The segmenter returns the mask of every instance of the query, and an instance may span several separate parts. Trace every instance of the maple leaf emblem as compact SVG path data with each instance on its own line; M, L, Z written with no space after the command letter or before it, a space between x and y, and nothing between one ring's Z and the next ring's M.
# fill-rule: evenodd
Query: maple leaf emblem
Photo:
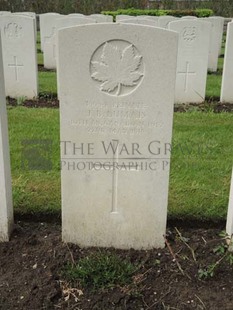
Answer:
M143 75L139 70L141 65L142 57L143 56L135 55L135 50L132 44L122 49L110 43L106 42L104 46L103 51L101 57L101 61L92 61L91 63L95 72L90 76L95 80L103 83L100 86L101 91L110 93L114 92L117 96L120 94L122 86L127 86L131 87L137 85L140 79Z

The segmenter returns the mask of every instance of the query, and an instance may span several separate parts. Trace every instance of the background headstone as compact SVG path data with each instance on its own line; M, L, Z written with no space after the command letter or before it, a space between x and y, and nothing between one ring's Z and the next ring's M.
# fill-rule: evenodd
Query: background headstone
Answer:
M0 11L0 16L3 15L8 15L12 13L9 11Z
M147 19L155 21L158 21L159 17L157 16L142 15L136 16L137 19Z
M55 23L56 19L64 15L61 15L57 13L46 13L44 14L40 14L40 30L41 46L41 50L44 51L44 41L46 40L50 41L49 40L53 35L55 27Z
M61 141L69 141L66 152L61 147L62 167L62 228L64 241L76 243L82 246L94 246L124 248L147 249L164 246L164 235L166 228L168 190L169 178L169 162L170 154L163 155L167 160L161 160L157 153L156 140L161 146L171 142L178 37L176 33L158 28L138 25L109 23L107 27L103 24L88 25L60 30L58 36L58 80L60 93ZM124 150L127 144L130 149L133 142L138 144L141 153ZM80 153L80 143L91 146L88 153ZM110 142L116 151L106 150ZM71 151L75 147L76 152Z
M67 16L69 17L85 17L85 15L80 13L72 13Z
M168 28L168 24L172 21L178 20L177 19L177 18L173 16L170 16L166 15L168 16L160 16L158 19L158 27L160 27L166 29Z
M182 16L181 19L197 19L197 17L195 16Z
M120 15L117 15L116 18L116 22L118 22L122 20L127 19L136 18L134 16L126 15L122 15L124 14Z
M227 28L227 33L226 42L225 53L223 71L222 81L221 92L221 97L220 101L223 102L228 102L233 103L233 87L232 83L233 79L233 22L229 22Z
M0 35L0 242L9 241L10 234L12 230L13 226L13 213L12 190L11 180L10 163L9 145L8 138L8 132L7 115L5 98L4 83L4 78L2 58L1 39Z
M154 20L143 18L145 19L141 18L135 18L131 19L127 19L120 21L120 23L135 24L139 24L144 25L157 27L158 25L158 20Z
M178 56L177 69L175 102L178 103L202 102L205 100L205 96L207 73L209 46L210 30L211 24L197 19L182 19L168 23L168 28L179 33L179 41Z
M93 19L98 23L107 22L113 22L113 17L109 15L97 14L93 14L89 16L87 16Z
M4 71L5 79L6 95L12 97L22 97L33 98L38 95L38 71L37 64L36 41L34 23L34 19L26 16L10 14L12 15L2 16L0 18L0 25L2 38Z
M218 37L215 39L217 39L219 46L219 50L218 54L220 57L221 53L222 41L223 37L224 27L224 19L225 21L224 17L220 16L213 16L209 17L210 20L215 19L219 20L218 21L218 33L217 31Z
M212 25L210 39L209 56L208 67L209 71L214 72L218 71L217 70L218 64L218 59L220 46L222 41L223 31L224 22L224 18L220 17L211 17L207 18L203 18L203 20L205 20L211 23Z
M72 16L68 16L64 17L64 16L56 19L55 24L55 26L53 30L53 34L49 39L44 41L44 67L50 69L56 69L57 66L56 61L56 56L57 50L56 52L57 46L57 32L59 29L69 27L91 23L95 23L97 22L93 19L86 17L82 17L76 16L78 17Z
M233 235L233 169L232 172L232 176L231 181L230 194L229 201L228 212L227 219L226 232L231 238Z

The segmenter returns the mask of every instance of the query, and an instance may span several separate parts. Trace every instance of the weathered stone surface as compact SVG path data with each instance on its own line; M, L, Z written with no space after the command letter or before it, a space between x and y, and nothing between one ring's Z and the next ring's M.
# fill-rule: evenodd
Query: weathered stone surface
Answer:
M44 45L44 64L45 68L50 69L56 69L57 66L56 61L57 55L56 57L57 41L57 31L62 28L70 27L80 25L92 23L96 23L97 22L93 19L85 17L73 16L61 16L63 17L58 17L55 22L55 27L53 28L53 32L50 38L46 39Z
M38 79L37 58L36 47L35 24L35 19L33 18L17 14L13 14L9 15L4 15L0 17L0 25L2 38L4 71L5 79L6 95L12 97L22 97L33 98L37 96L38 92Z
M9 241L10 236L13 226L13 213L12 192L10 162L9 146L8 137L8 131L7 116L5 96L4 83L4 77L2 57L1 44L1 35L0 37L0 242Z
M172 21L174 21L178 19L179 18L173 17L175 16L171 16L165 15L167 16L160 16L158 19L158 26L162 28L166 29L168 28L168 24Z
M53 35L56 22L57 18L64 16L57 13L47 13L43 14L40 14L40 30L41 46L41 50L44 51L44 44L45 40L49 40Z
M168 27L172 30L177 31L179 35L178 61L177 66L176 89L176 95L175 99L176 103L204 102L205 98L208 60L210 31L211 24L197 19L181 19L169 23Z
M222 80L221 95L221 102L228 102L233 103L233 89L232 85L233 75L233 22L229 22L231 23L228 23L227 32L226 44L225 51L224 63Z
M229 203L228 210L227 221L226 230L227 234L231 237L233 237L233 171L232 169L232 174L231 183L230 192ZM232 250L233 252L233 248L232 246Z
M171 141L177 53L178 35L174 32L154 27L117 23L106 26L103 24L87 25L59 30L58 38L58 80L60 91L62 188L62 231L64 241L76 243L82 246L93 246L123 248L147 249L164 246L164 235L166 228L170 154L169 147Z
M121 21L119 22L121 23L134 24L138 24L150 26L158 27L158 19L154 20L145 18L135 18L131 19L124 19Z
M109 15L97 14L93 14L89 16L86 17L89 17L93 19L98 23L102 23L105 22L103 23L109 22L113 22L113 17Z

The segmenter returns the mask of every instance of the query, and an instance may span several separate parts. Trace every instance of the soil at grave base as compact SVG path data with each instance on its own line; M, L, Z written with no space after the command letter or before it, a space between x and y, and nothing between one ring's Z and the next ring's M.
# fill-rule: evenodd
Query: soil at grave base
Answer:
M233 104L231 103L224 103L224 104L219 102L214 99L209 99L209 101L208 102L200 103L180 104L176 104L174 107L174 112L182 112L180 113L189 112L195 110L204 112L207 111L212 111L215 113L225 112L229 112L232 113L233 111ZM26 100L21 103L21 106L24 106L30 108L59 108L59 101L56 97L42 96L35 100ZM16 99L10 98L8 96L7 101L8 105L13 106L17 106L18 104Z
M104 310L119 309L153 309L213 309L233 310L233 297L232 293L233 283L233 266L226 262L220 264L213 278L204 281L199 279L197 275L198 269L217 261L220 258L213 253L213 249L220 244L219 229L178 229L183 236L189 239L188 244L195 252L197 264L194 260L190 250L181 239L175 238L175 230L172 228L168 239L173 252L177 254L177 258L183 271L184 275L179 270L170 252L168 247L159 250L143 251L128 250L128 251L109 249L108 252L115 253L121 257L129 259L133 264L140 263L141 265L134 276L134 284L130 286L118 287L93 293L90 289L84 289L78 285L71 287L61 275L61 270L66 262L77 261L81 258L100 251L93 248L82 249L74 245L66 245L61 242L61 229L58 224L18 222L10 242L0 244L0 309L8 310L15 309L31 310L50 309L99 309ZM71 293L68 299L68 291L79 297L75 299ZM80 291L70 290L75 287ZM83 295L78 296L80 292L82 291ZM106 248L101 251L107 252Z

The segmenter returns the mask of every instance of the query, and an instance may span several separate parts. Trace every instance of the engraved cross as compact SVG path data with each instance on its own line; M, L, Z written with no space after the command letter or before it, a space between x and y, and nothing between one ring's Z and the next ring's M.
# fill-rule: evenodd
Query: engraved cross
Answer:
M190 75L194 75L197 73L193 71L189 71L190 64L187 60L186 64L186 68L185 71L181 71L177 73L179 74L183 74L185 78L184 89L185 93L187 91L188 87L189 74Z
M18 64L17 56L14 56L14 63L12 64L8 64L8 67L10 67L14 68L15 72L15 78L17 82L19 79L19 68L24 67L24 65L22 64Z
M113 144L113 148L115 151L113 154L112 163L113 164L109 165L110 170L112 170L112 204L111 213L113 214L117 214L118 212L117 204L118 192L118 169L124 168L125 170L126 166L124 165L119 165L119 140L112 140ZM132 168L129 164L129 171L140 171L136 168ZM105 169L107 166L108 165L105 165ZM117 164L117 169L116 167Z

